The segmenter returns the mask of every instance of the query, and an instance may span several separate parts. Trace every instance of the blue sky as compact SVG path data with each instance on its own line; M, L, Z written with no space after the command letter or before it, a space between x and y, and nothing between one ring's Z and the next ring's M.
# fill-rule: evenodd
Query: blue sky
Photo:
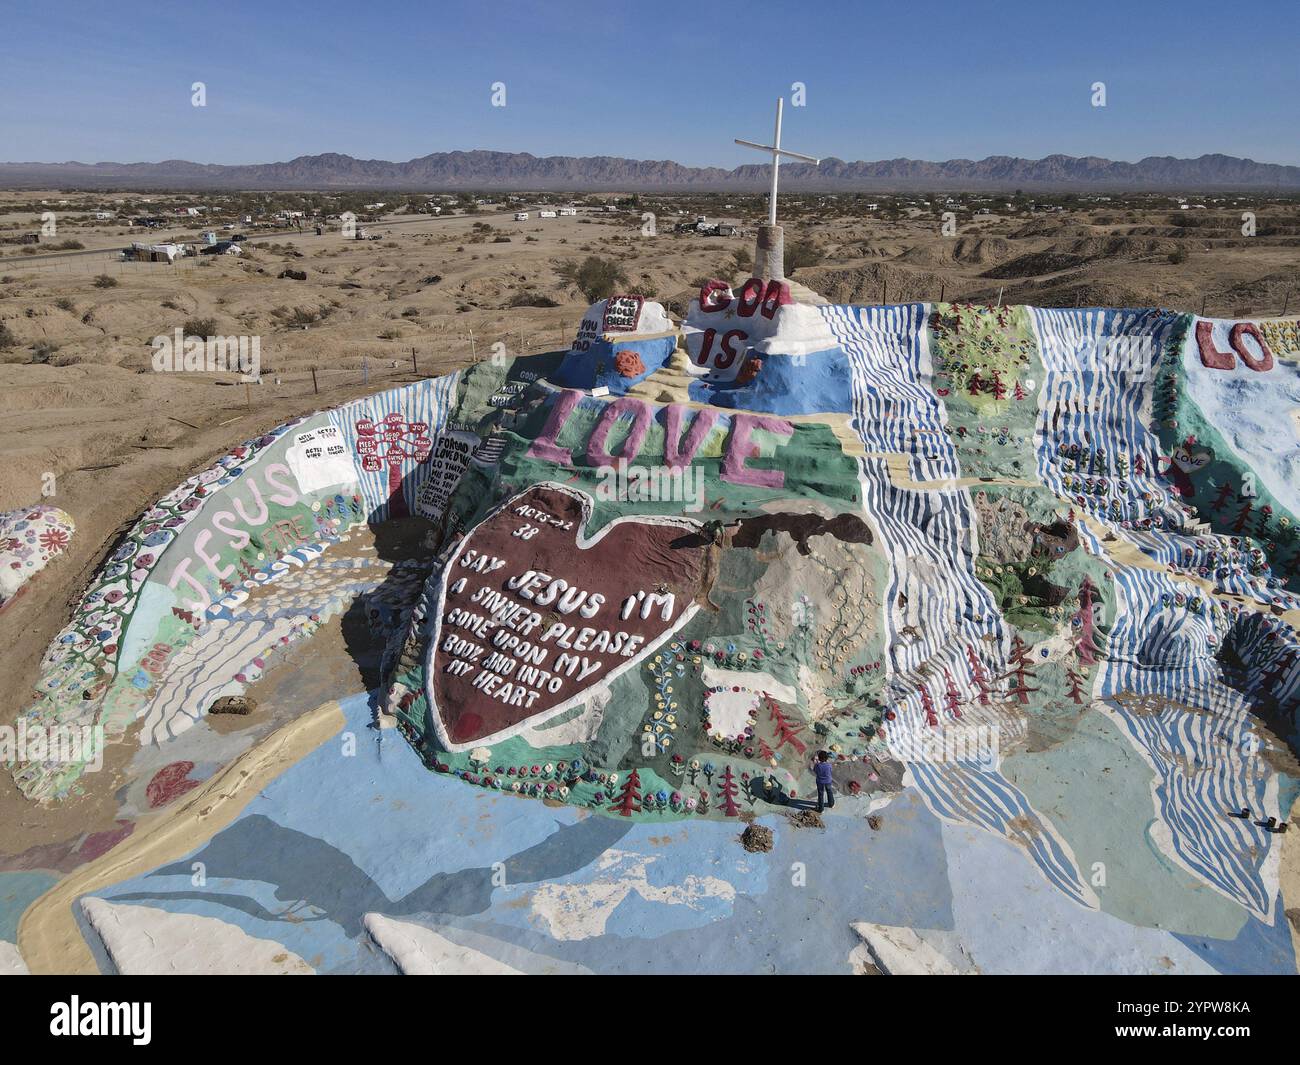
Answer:
M884 3L843 0L619 3L558 0L552 3L454 2L356 4L333 2L110 3L4 0L0 15L0 160L267 162L327 151L396 161L443 150L480 148L548 154L613 155L728 167L760 158L732 144L734 136L767 140L775 98L798 80L807 85L807 107L787 110L786 145L811 154L849 159L1096 155L1119 159L1217 152L1300 165L1300 39L1294 2L1232 4L1112 2ZM207 107L191 107L191 83L207 85ZM1091 85L1106 82L1107 107L1091 107ZM491 107L491 84L505 83L507 107Z

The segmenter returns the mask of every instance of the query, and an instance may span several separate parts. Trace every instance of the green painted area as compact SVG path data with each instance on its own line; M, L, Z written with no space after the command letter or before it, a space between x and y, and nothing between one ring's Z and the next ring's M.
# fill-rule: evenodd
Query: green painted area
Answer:
M940 303L930 317L930 340L936 393L943 399L948 415L950 439L956 451L965 477L1035 477L1034 432L1038 414L1037 398L1045 377L1026 308L1020 306L996 308Z
M1072 849L1082 875L1092 886L1104 911L1135 925L1233 940L1247 921L1247 914L1237 905L1190 874L1159 850L1150 834L1153 821L1133 817L1133 812L1152 808L1151 789L1154 778L1148 765L1105 713L1085 712L1075 715L1056 741L1045 748L1016 749L1000 763L1005 776L1023 791L1035 809L1047 816Z

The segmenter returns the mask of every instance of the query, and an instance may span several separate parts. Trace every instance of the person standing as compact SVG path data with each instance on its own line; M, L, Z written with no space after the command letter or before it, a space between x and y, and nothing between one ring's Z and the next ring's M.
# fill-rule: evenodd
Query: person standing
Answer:
M822 750L818 754L813 766L816 781L817 795L817 812L821 813L827 807L833 808L834 802L832 775L832 769L829 752Z

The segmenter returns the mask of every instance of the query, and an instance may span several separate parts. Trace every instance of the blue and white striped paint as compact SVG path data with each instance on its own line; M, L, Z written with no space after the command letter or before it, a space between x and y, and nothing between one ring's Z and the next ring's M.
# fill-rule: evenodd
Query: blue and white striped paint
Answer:
M329 412L331 421L343 433L347 448L357 467L357 475L368 510L368 519L373 525L389 518L389 473L387 465L377 471L362 470L357 448L360 437L356 424L365 418L379 425L388 414L400 414L406 424L423 423L431 440L442 429L455 405L460 378L459 372L434 378L421 380L410 385L357 400ZM401 465L402 493L409 511L413 506L428 466L408 457Z
M909 468L913 480L928 481L960 477L956 454L946 434L947 413L931 384L933 370L927 328L929 304L916 303L887 306L828 305L819 308L830 329L848 355L852 376L853 426L869 453L900 452L910 455Z

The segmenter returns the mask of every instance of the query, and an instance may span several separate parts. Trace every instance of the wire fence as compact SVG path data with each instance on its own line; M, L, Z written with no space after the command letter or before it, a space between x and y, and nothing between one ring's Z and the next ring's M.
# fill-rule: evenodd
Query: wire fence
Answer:
M58 276L77 277L107 275L116 277L157 275L167 271L187 271L211 262L210 256L182 256L171 262L146 262L122 259L120 249L107 249L101 252L77 253L30 259L24 256L9 256L0 258L0 277L16 271L44 276Z
M368 388L378 391L434 376L444 375L485 361L500 359L503 364L514 358L568 349L569 339L564 324L559 329L537 330L532 333L494 334L483 337L469 333L458 334L432 352L415 347L404 348L400 355L392 349L384 349L373 354L351 355L329 366L304 367L298 366L283 370L263 365L256 377L247 375L217 380L216 385L222 389L232 388L235 393L234 405L252 407L267 400L309 395L325 395L343 390L364 391Z

